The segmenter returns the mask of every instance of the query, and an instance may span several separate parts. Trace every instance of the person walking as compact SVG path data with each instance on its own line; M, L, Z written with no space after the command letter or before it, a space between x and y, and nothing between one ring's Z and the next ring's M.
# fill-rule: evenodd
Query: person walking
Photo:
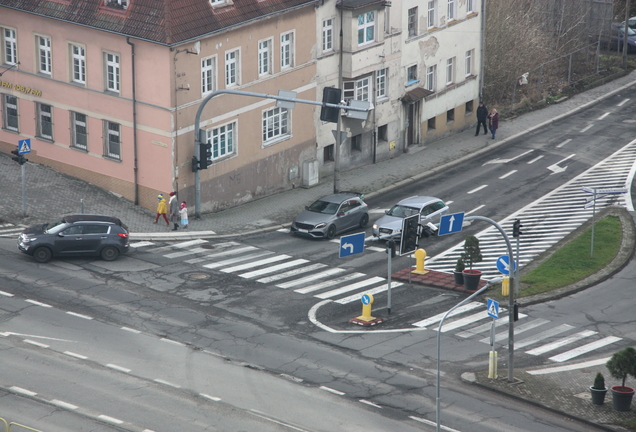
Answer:
M180 206L180 211L179 211L181 219L181 223L183 227L184 228L188 228L188 211L187 206L185 201L183 201Z
M167 217L167 204L163 194L159 194L157 198L158 198L159 202L158 204L156 217L153 223L155 224L157 223L160 216L164 216L163 217L168 227L170 225L169 221Z
M488 109L481 100L477 109L477 126L475 136L478 136L480 131L480 126L483 125L484 135L487 134L487 126L486 122L488 118Z
M492 139L495 139L496 132L498 128L498 125L499 115L496 109L493 109L489 115L488 114L489 124L489 128L492 134Z
M170 196L169 204L170 212L170 221L174 223L173 231L176 231L179 227L178 223L179 221L179 204L177 200L176 193L171 191Z

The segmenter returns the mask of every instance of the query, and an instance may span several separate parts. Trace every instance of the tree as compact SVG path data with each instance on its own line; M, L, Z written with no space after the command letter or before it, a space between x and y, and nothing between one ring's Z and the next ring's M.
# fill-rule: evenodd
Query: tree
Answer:
M606 366L613 378L622 379L622 386L624 389L627 375L631 375L636 378L636 350L632 347L627 347L615 353L607 363Z
M471 271L474 264L482 261L483 257L482 257L479 245L479 239L472 235L468 235L465 239L463 250L465 251L461 254L461 258L464 264L468 266Z

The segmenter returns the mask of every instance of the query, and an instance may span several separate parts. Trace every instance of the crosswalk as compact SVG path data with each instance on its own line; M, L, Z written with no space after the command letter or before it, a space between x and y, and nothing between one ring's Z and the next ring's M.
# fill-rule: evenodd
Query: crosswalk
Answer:
M17 239L18 235L27 227L24 225L16 225L8 223L0 223L0 237L7 238L11 238L15 237Z
M537 357L545 354L549 355L548 360L555 362L564 362L595 351L623 340L615 336L602 336L596 331L579 329L569 324L556 324L547 319L535 318L519 313L519 321L515 323L514 333L515 339L514 344L515 352ZM452 318L444 322L440 331L439 325L446 312L442 313L411 324L419 328L426 328L444 333L451 333L460 338L466 339L473 338L484 344L491 344L490 334L493 319L488 314L483 302L470 302L455 309L447 318ZM502 330L496 332L494 340L497 347L506 349L508 341L508 320L505 308L500 308L499 313L500 318L495 321L495 330ZM476 309L482 309L475 314Z

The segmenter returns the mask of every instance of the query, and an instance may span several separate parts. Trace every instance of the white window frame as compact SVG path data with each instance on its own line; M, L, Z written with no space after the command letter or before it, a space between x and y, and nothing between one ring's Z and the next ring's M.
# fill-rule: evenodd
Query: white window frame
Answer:
M446 85L449 85L454 83L455 77L455 57L447 59L446 64Z
M71 78L73 82L81 84L86 84L86 59L85 50L84 46L77 44L70 44L72 74Z
M429 0L427 4L427 25L428 29L434 28L437 27L437 0Z
M226 0L210 0L210 4L213 6L217 6L226 3Z
M104 52L105 72L105 86L107 91L118 93L120 92L120 58L119 54L108 52Z
M407 21L408 37L414 37L418 35L418 7L416 6L407 10Z
M37 136L44 139L53 141L53 127L52 114L53 108L51 105L40 103L36 103L36 109L37 113L36 122L37 122L36 126ZM47 129L47 122L49 123L48 128L50 128L50 133L46 133L49 132L44 130Z
M206 95L216 90L216 56L212 56L201 59L201 91L202 95Z
M467 14L474 13L475 11L475 4L476 0L466 0L466 4Z
M430 91L435 92L436 88L436 83L437 79L436 74L437 65L432 65L427 68L426 79L426 86L425 88Z
M11 28L3 27L2 29L3 47L2 45L3 55L3 60L4 64L12 65L16 65L18 61L17 56L17 31Z
M323 21L322 26L322 53L333 51L334 47L333 46L334 37L333 39L334 31L334 18L328 18Z
M272 44L272 38L258 41L258 73L259 77L272 74Z
M276 143L290 135L290 120L289 111L284 108L275 107L269 110L263 111L262 120L262 132L263 146L265 147Z
M388 98L388 68L377 70L376 75L376 98L379 99Z
M472 75L473 63L473 57L474 49L473 49L466 51L465 58L465 76L468 76Z
M455 5L455 0L448 0L447 15L447 23L456 19L456 13L455 9L456 3Z
M106 120L104 120L104 156L114 159L121 160L121 125L117 123ZM115 125L117 129L114 129ZM118 148L114 148L115 145ZM113 128L111 128L112 124Z
M369 101L371 78L370 76L366 76L355 80L347 81L343 82L343 98L346 100L354 99L355 100L365 101Z
M2 94L3 129L15 132L19 132L19 120L18 101L18 97L8 94ZM14 120L15 125L12 125L12 120ZM15 111L14 115L11 111Z
M71 119L71 124L72 128L71 133L71 147L83 150L87 150L88 142L88 131L87 129L88 117L86 114L70 111ZM85 143L81 143L79 137L83 135ZM78 116L83 116L85 120L78 119Z
M375 41L375 11L369 11L359 15L358 14L357 21L358 46L366 45ZM369 30L371 31L371 35L369 35Z
M215 128L206 130L207 138L207 142L211 144L212 160L216 160L223 159L236 154L236 134L237 122L232 122Z
M416 83L419 82L418 71L418 66L419 65L415 64L414 65L408 66L406 72L406 79L407 81L406 86L411 85Z
M231 87L239 85L240 83L239 75L240 71L240 49L234 49L225 53L225 81L226 87Z
M110 6L114 3L120 5L124 11L125 10L126 10L128 6L129 0L104 0L104 5L106 6Z
M280 41L281 69L289 68L294 66L294 31L284 33L280 35Z
M52 74L52 60L51 37L45 36L37 35L38 55L38 72L43 74L50 75Z

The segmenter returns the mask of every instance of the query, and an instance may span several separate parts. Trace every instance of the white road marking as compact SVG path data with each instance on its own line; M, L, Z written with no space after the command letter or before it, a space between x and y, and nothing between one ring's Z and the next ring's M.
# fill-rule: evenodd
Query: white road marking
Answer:
M587 131L593 127L594 125L595 124L590 124L584 128L578 132L583 133Z
M557 373L561 372L568 371L602 365L606 364L610 359L612 357L608 357L600 359L588 361L576 364L567 365L541 369L535 370L527 370L526 373L533 375L543 375L553 373Z
M329 280L316 284L299 289L294 291L298 293L305 294L335 285L344 282L361 277L366 276L365 274L356 272L356 273L349 274L344 276Z
M339 268L336 267L308 276L287 282L277 285L277 287L287 289L285 288L289 288L319 279L346 271L345 269Z
M274 266L267 267L263 269L241 274L239 276L243 278L248 278L257 277L284 269L300 265L309 262L308 260L304 259L295 259L297 260L290 261Z
M417 322L413 324L413 326L420 327L427 327L433 324L439 323L446 313L444 312ZM485 307L484 303L478 302L471 302L466 304L459 307L449 314L448 317L457 315L464 312L474 309L478 307Z
M295 269L282 273L263 278L257 280L257 282L264 283L268 283L292 277L301 274L316 270L328 266L325 264L317 263L308 266Z
M326 299L355 290L361 288L378 283L386 279L379 277L374 277L353 284L338 288L321 294L315 295L315 297L322 299Z
M499 177L499 179L504 179L513 174L517 172L517 170L512 170L507 173Z
M602 347L617 342L623 339L618 337L612 336L608 336L604 338L587 344L571 350L549 358L551 360L557 362L563 362L586 353Z
M574 335L569 336L539 347L532 350L527 351L526 353L532 355L540 355L564 346L575 342L581 339L597 334L597 332L589 330L585 330Z
M543 158L544 156L545 155L541 155L527 162L527 164L531 164Z
M556 146L556 148L560 148L572 141L572 139L567 139L565 140L561 143Z
M282 254L283 255L278 255L260 260L254 261L248 263L226 268L221 269L221 271L227 273L231 273L248 269L261 266L267 264L291 258L290 256Z
M482 185L472 190L467 192L467 194L472 194L487 187L489 185Z

